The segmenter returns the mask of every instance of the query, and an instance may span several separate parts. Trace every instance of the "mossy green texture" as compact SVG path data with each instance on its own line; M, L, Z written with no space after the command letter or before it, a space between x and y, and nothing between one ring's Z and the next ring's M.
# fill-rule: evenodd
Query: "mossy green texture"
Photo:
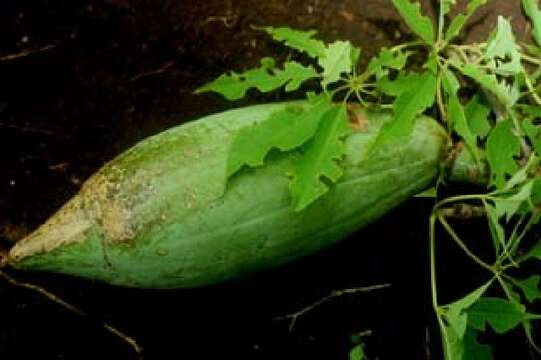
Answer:
M374 148L374 141L382 124L390 118L389 112L371 110L359 115L368 118L367 125L346 138L347 152L342 162L345 174L328 193L301 212L293 212L288 186L293 163L299 152L271 152L264 166L256 168L244 168L230 179L226 179L226 166L229 149L237 130L266 119L273 111L306 106L302 101L245 107L209 116L171 129L142 141L107 164L86 182L79 193L31 235L19 242L10 252L9 259L11 266L21 269L51 271L85 277L117 285L145 288L185 288L212 284L240 277L253 272L279 265L326 248L356 230L375 220L413 195L433 184L448 141L446 133L432 118L419 117L412 136Z

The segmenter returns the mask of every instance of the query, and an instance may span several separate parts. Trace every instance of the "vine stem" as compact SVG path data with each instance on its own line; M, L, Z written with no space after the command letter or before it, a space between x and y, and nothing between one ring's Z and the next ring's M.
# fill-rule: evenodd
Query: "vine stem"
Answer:
M472 252L460 238L445 219L441 214L437 214L438 219L444 228L451 237L456 244L464 251L464 253L480 266L484 268L493 273L494 271L493 267L489 265Z
M299 317L300 317L320 306L336 298L348 295L364 292L368 292L387 288L392 285L388 283L384 283L386 284L381 284L369 286L353 288L332 291L330 295L326 296L303 308L293 313L278 317L273 320L290 320L289 331L292 331Z

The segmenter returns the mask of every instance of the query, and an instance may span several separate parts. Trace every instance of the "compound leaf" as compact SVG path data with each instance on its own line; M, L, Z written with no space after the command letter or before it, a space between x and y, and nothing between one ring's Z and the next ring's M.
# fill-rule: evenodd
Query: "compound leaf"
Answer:
M345 145L343 140L351 131L348 122L347 110L345 106L335 106L324 114L319 128L313 139L304 146L304 151L303 155L295 164L295 174L290 186L293 206L295 211L302 211L314 201L327 192L329 188L324 179L334 183L343 175L343 170L338 162L345 154Z

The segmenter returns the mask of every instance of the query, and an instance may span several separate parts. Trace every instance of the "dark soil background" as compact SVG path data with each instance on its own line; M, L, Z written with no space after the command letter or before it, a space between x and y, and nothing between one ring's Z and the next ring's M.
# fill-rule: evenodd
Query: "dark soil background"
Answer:
M281 94L264 96L253 93L244 101L231 103L212 95L194 96L192 90L227 70L253 67L261 56L287 57L288 51L253 29L253 25L286 25L303 29L317 29L325 40L347 39L362 47L365 61L382 47L412 38L388 0L271 0L267 1L245 0L87 0L5 0L0 5L0 242L5 248L39 225L77 191L83 181L104 163L143 138L180 123L229 108L265 101L284 99ZM91 315L82 319L33 293L0 282L0 359L94 359L98 358L135 359L132 349L100 328L100 321L110 322L138 340L145 349L145 359L347 359L352 335L370 330L371 334L363 338L371 359L441 359L438 335L431 310L428 280L427 217L431 204L427 200L413 199L385 218L324 253L240 281L211 288L176 291L149 291L117 288L51 274L11 274L46 287ZM441 252L447 254L441 264L442 300L451 300L474 287L484 277L451 247L443 244ZM499 14L512 18L521 40L527 40L527 26L521 13L519 0L493 0L474 17L464 36L466 42L484 39ZM391 282L392 288L339 298L301 317L291 333L287 322L272 320L329 294L330 290ZM513 359L535 359L519 333L496 340L498 359L510 358L504 352L513 348ZM434 14L433 5L428 1L423 3L426 14ZM472 224L466 229L471 235L485 224Z

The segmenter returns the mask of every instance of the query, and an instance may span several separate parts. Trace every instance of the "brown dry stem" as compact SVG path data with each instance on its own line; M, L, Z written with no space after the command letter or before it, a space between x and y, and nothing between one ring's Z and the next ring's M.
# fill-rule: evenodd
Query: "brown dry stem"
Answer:
M40 286L16 280L5 272L0 270L0 278L4 279L8 283L14 286L26 289L37 293L41 295L69 311L83 317L89 316L85 312L63 300L54 294ZM110 324L104 322L102 324L103 328L130 346L136 354L136 359L141 360L142 359L143 349L137 342L137 341ZM6 256L5 258L0 252L0 268L7 266Z
M373 291L382 289L387 288L392 285L388 283L383 284L375 285L370 286L337 290L332 291L328 296L324 297L305 307L293 313L275 318L274 320L290 320L289 330L291 333L293 329L299 317L300 317L320 306L336 298L348 295Z
M38 53L44 52L54 48L59 44L57 43L53 43L55 44L51 44L37 48L33 49L29 49L21 51L21 52L0 56L0 62L4 62L13 60L17 59Z

